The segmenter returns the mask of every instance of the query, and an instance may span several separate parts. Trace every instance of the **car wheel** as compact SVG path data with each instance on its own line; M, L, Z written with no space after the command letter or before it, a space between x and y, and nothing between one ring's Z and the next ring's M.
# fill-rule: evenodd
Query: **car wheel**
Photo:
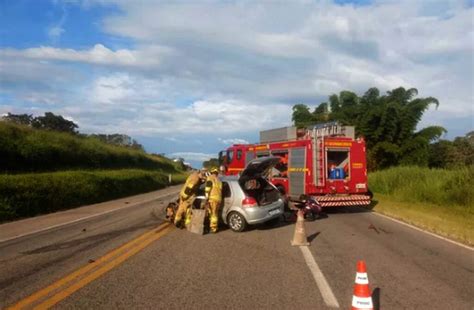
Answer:
M240 213L233 211L235 212L231 212L228 216L227 222L229 226L231 229L232 230L236 232L240 232L244 230L246 228L247 224L245 219Z

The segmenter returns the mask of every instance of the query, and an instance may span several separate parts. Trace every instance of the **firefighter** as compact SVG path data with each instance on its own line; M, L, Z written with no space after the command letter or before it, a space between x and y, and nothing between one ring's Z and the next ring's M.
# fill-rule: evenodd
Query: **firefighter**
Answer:
M205 170L195 171L190 175L188 177L180 193L179 200L179 204L178 209L175 215L174 222L176 227L182 228L182 219L184 213L185 219L184 226L188 226L191 221L191 208L196 196L196 192L199 187L202 183L205 178Z
M207 178L205 190L206 201L208 202L209 206L209 211L210 232L216 233L218 228L218 220L219 208L221 204L222 200L222 182L218 179L219 170L216 168L212 168L210 176Z

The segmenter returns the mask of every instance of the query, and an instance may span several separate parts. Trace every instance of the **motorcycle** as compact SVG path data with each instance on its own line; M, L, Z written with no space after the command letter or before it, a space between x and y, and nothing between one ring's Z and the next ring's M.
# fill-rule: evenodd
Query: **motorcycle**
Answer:
M293 215L296 219L297 212L302 209L305 220L313 221L319 218L322 208L316 198L311 196L301 195L298 201L289 201L290 210L295 211Z

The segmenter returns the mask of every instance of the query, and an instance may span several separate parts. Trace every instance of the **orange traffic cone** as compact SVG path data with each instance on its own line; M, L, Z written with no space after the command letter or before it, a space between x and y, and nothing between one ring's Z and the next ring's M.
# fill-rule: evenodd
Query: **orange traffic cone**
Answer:
M369 283L367 274L366 270L366 266L364 261L358 261L357 266L357 271L355 280L354 291L352 302L352 310L365 309L373 309L373 304L369 287Z
M297 218L293 240L291 241L291 245L294 246L305 246L309 245L309 241L308 243L305 231L304 222L304 218L303 211L300 209L297 213Z

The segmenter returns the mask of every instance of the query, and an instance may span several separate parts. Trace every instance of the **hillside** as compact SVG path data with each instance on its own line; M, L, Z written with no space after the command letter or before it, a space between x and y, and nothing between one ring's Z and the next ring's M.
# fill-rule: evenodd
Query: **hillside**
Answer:
M148 154L144 151L105 143L96 138L67 133L33 128L0 121L0 173L0 209L0 222L95 203L151 191L182 182L186 176L186 172L180 163L175 163L164 157Z
M183 170L179 165L166 158L148 154L143 151L105 143L96 138L48 130L40 130L7 122L0 121L0 171L12 173L24 172L53 171L77 169L120 169L131 168L159 170L169 172L175 172Z

